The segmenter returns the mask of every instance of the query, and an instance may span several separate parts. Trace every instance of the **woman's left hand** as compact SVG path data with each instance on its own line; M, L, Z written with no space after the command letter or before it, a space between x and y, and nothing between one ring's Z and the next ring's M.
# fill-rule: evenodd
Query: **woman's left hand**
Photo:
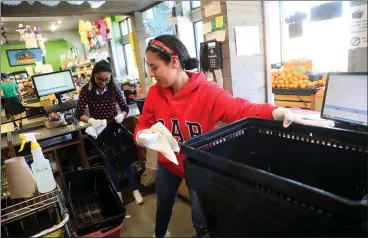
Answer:
M334 122L327 120L309 120L301 119L298 115L294 114L289 110L288 109L279 107L274 110L273 109L272 115L275 120L283 121L283 126L286 128L290 126L290 124L294 122L299 124L315 126L323 127L327 127L330 128L335 126Z
M120 124L121 123L122 123L125 118L125 114L123 113L118 114L115 118L115 121Z

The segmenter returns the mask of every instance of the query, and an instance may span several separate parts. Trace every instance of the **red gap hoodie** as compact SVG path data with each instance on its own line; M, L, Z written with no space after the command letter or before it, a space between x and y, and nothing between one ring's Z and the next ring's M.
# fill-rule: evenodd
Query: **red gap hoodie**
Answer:
M255 104L241 98L234 98L229 91L223 89L215 83L208 82L203 73L188 73L190 79L185 87L178 93L173 95L169 88L163 88L158 84L153 85L149 90L142 113L138 120L135 131L135 137L139 131L150 128L151 126L160 121L172 134L175 139L180 143L191 138L213 130L218 122L230 123L248 117L256 117L272 119L272 111L276 108L269 104ZM184 178L184 169L183 160L185 156L179 153L177 157L179 165L176 165L159 153L159 161L162 166L166 168L179 177Z

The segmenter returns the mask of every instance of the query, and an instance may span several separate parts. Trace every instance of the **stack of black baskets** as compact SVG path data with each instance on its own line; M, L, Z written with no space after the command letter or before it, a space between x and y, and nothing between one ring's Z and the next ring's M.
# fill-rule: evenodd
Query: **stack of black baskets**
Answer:
M140 112L140 114L142 114L145 101L145 98L138 98L140 99L136 99L135 102L137 105Z
M186 179L189 187L197 191L200 201L202 210L206 217L211 237L366 237L368 204L367 197L367 147L368 133L297 125L293 125L285 129L280 122L252 118L239 121L187 141L182 146L182 152L188 156L184 162Z

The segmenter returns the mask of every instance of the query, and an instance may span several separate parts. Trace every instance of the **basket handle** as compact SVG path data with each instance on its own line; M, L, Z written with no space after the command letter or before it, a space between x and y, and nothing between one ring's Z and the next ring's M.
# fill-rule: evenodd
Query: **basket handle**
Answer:
M32 238L36 238L43 237L56 231L60 229L65 226L67 222L68 222L70 217L68 213L65 213L63 216L63 220L57 225L45 230L40 232L40 233L33 235Z
M87 237L92 238L105 238L110 236L111 234L121 230L122 226L123 225L120 225L116 227L110 226L91 233L91 234L86 235Z

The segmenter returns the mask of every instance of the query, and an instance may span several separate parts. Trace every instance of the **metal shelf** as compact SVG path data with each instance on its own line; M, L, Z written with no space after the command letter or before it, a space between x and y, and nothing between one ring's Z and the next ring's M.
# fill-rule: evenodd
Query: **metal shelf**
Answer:
M13 199L15 200L9 198L9 193L6 192L2 194L1 198L2 202L1 215L1 221L2 225L4 225L23 218L31 215L35 213L55 206L58 202L58 197L61 197L61 190L57 187L56 189L48 193L42 194L35 192L33 197L26 199Z
M41 194L36 190L31 198L11 199L6 178L5 169L3 165L1 172L1 182L2 180L1 189L1 224L4 225L23 218L31 215L37 212L42 211L51 207L55 207L59 203L63 201L62 195L61 191L58 186L52 191L47 193Z

